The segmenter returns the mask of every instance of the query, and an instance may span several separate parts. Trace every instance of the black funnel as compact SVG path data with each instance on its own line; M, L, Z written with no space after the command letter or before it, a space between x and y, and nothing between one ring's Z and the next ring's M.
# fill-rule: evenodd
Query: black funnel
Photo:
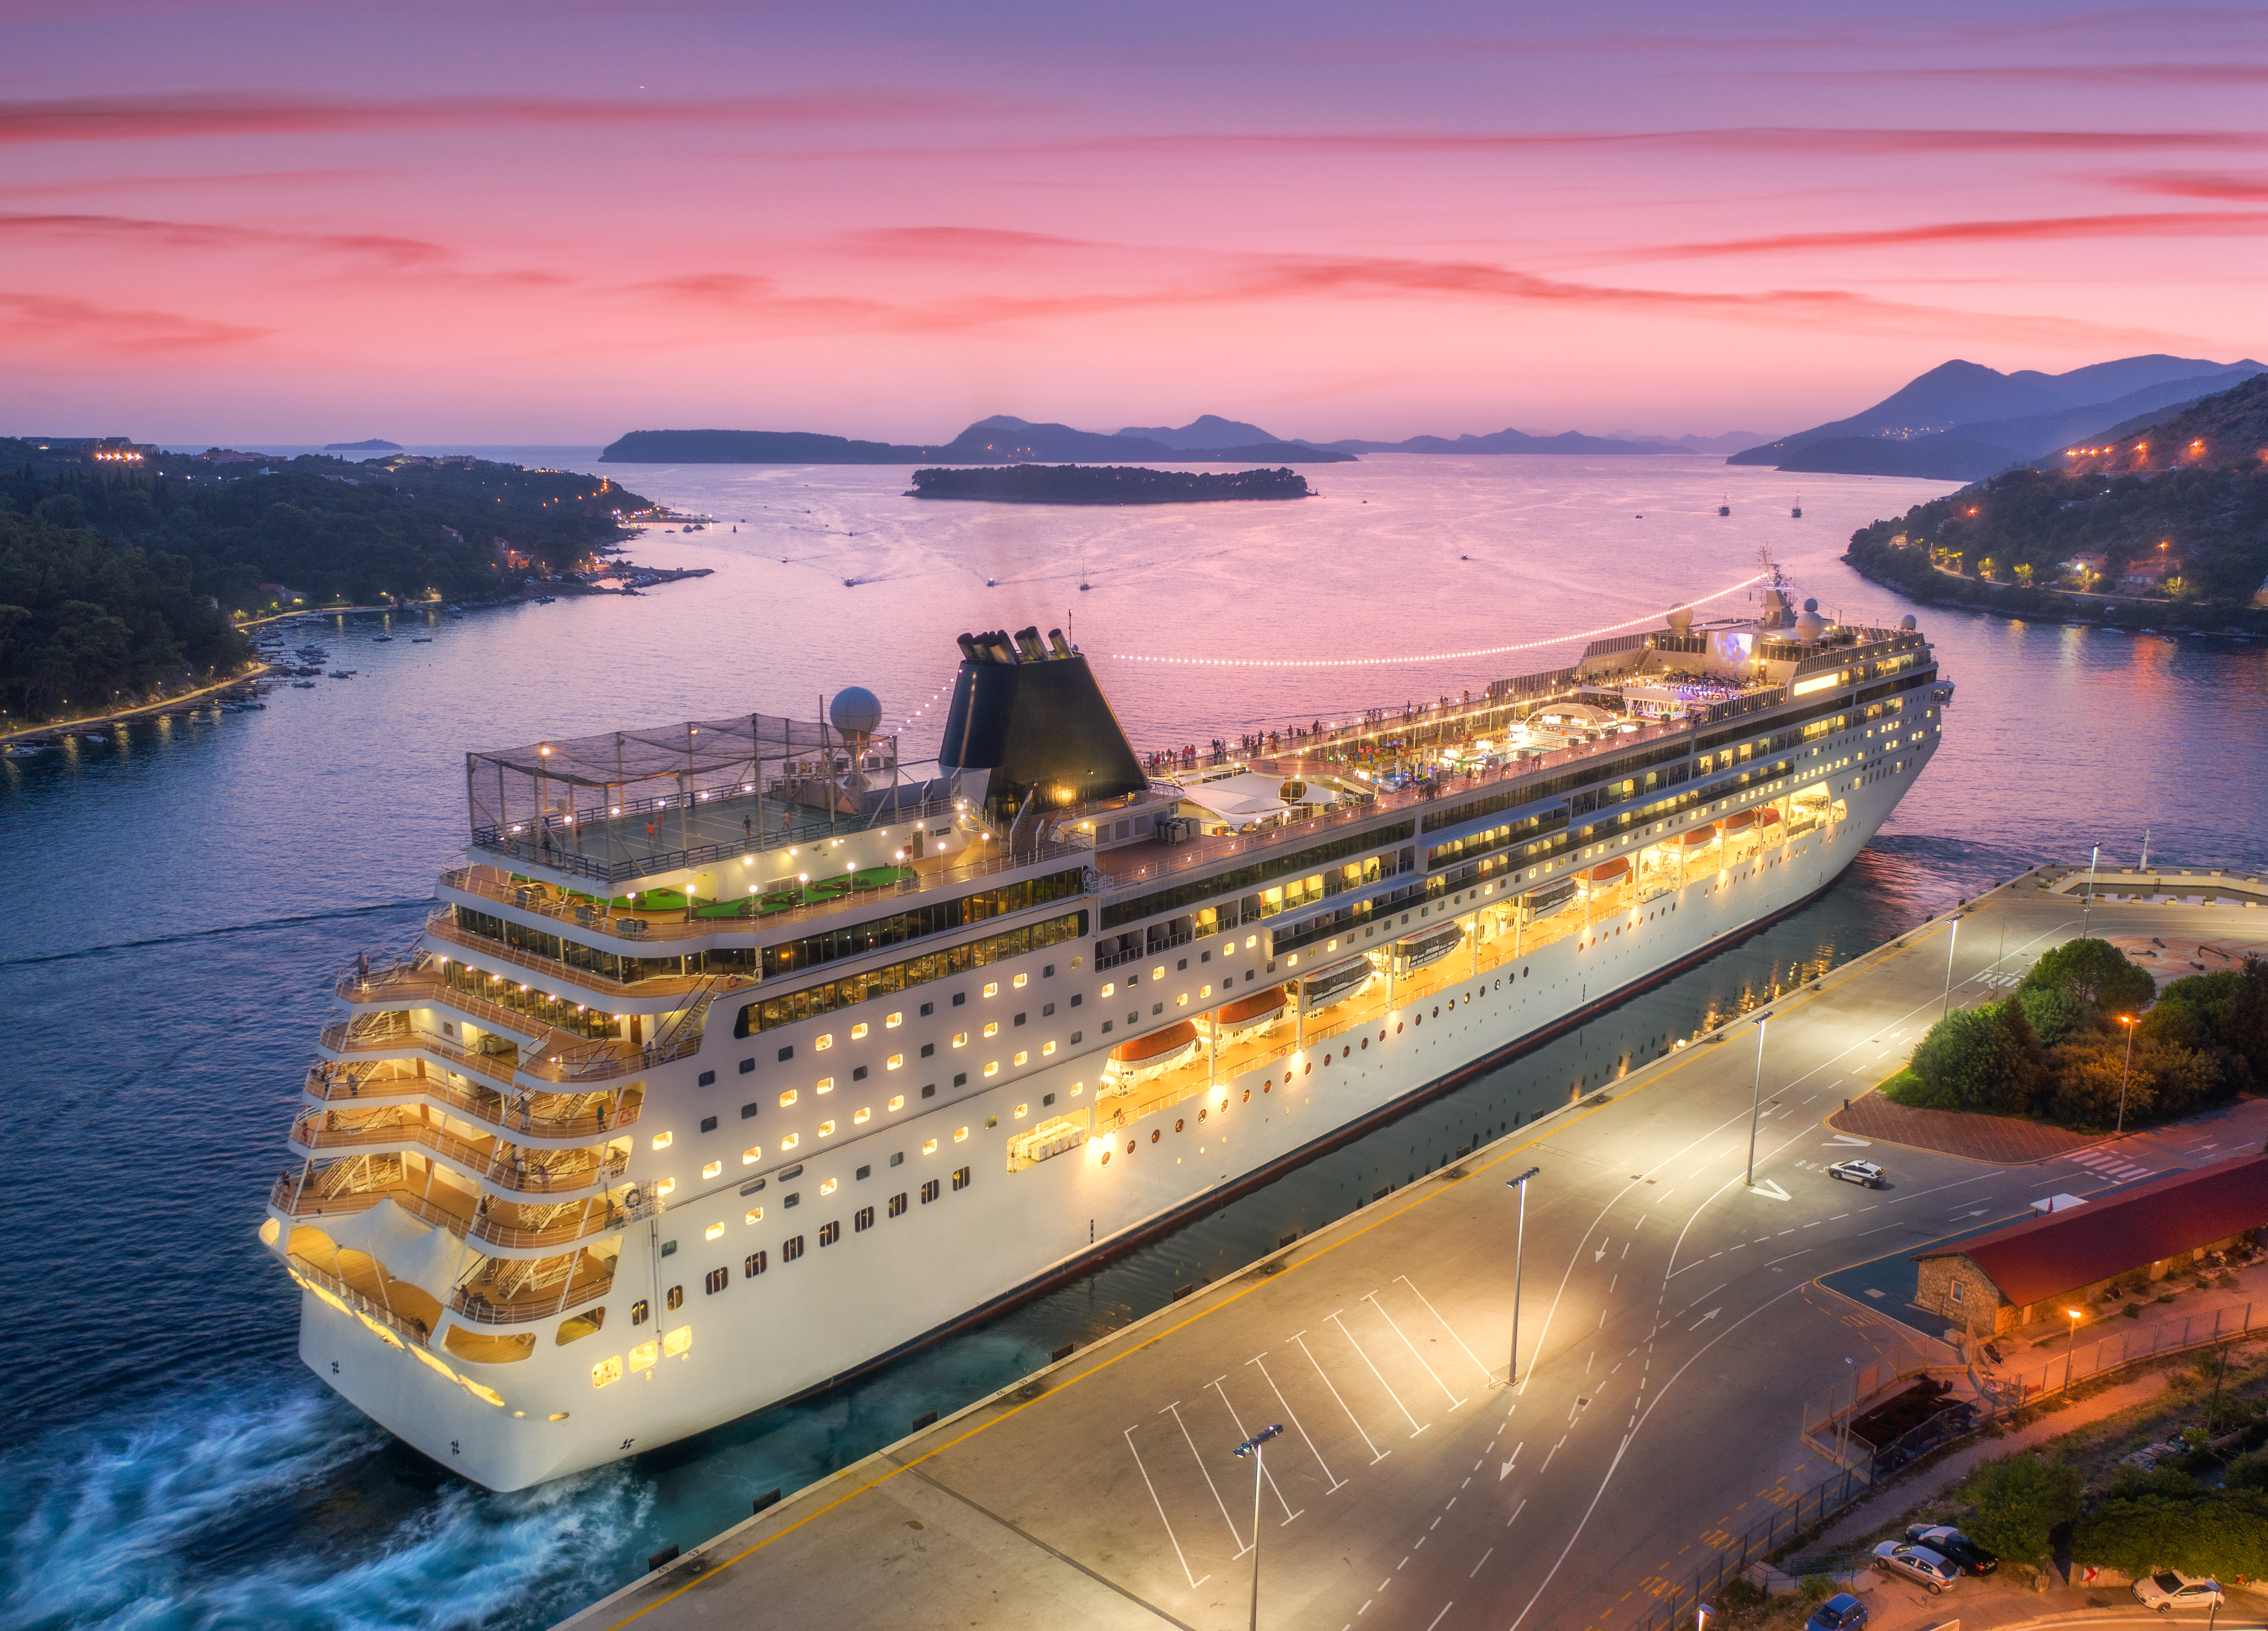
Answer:
M1004 632L961 636L962 650L971 654L960 666L939 755L940 764L956 770L990 770L986 812L997 825L1011 823L1036 790L1035 810L1045 811L1143 791L1149 781L1083 655L1071 650L1049 656L1030 630L1015 641ZM1040 655L1018 661L1018 646Z

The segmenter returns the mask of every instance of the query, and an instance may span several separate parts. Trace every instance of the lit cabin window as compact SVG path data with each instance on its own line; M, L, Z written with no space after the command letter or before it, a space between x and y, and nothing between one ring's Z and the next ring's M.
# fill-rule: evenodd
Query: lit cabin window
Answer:
M1000 1067L998 1061L987 1062L983 1075L988 1079L998 1074Z
M1027 1116L1029 1110L1029 1104L1020 1104L1014 1107L1013 1115L1015 1119L1022 1119Z
M663 1351L666 1356L674 1356L685 1354L690 1348L690 1329L688 1326L679 1327L666 1333L663 1339Z
M886 1018L884 1024L886 1028L897 1028L902 1024L903 1017L902 1012L893 1012Z
M702 1170L703 1179L717 1178L722 1172L722 1161L712 1161L704 1164Z
M900 1110L903 1107L905 1101L903 1095L897 1095L892 1097L887 1102L887 1108L890 1111L895 1112Z
M997 982L988 982L983 988L983 995L988 998L996 995L999 988Z
M862 1106L852 1117L854 1125L863 1125L871 1120L872 1113L871 1108Z
M1179 995L1177 1001L1177 1006L1187 1006L1190 999L1189 994L1185 992Z
M831 1092L835 1084L833 1077L824 1077L820 1079L816 1084L815 1091L821 1094L826 1094Z
M889 1056L886 1062L886 1069L895 1070L902 1068L903 1063L903 1054L894 1054Z
M670 1132L663 1132L653 1135L651 1147L657 1151L670 1148L674 1135Z
M1111 983L1107 983L1101 988L1101 995L1106 998L1111 996L1115 991L1115 985Z
M830 1178L821 1181L821 1195L830 1194L836 1191L838 1183L837 1179Z
M953 1135L954 1142L964 1142L968 1138L969 1131L968 1127L964 1126L956 1129Z
M759 1145L748 1147L743 1153L741 1159L743 1165L756 1164L762 1157L762 1149Z
M763 1216L763 1209L760 1207L748 1209L744 1216L744 1224L752 1225L761 1222Z
M833 1041L831 1033L821 1035L814 1040L814 1046L815 1050L822 1051L831 1047Z
M1028 983L1028 974L1020 973L1012 978L1012 984L1014 988L1024 988Z
M1042 1056L1051 1056L1057 1050L1057 1042L1050 1040L1044 1043L1041 1050Z
M1074 1083L1070 1091L1070 1096L1075 1098L1081 1095L1084 1090L1083 1083Z
M922 1147L922 1154L927 1155L935 1153L938 1148L938 1141L933 1138L924 1141Z
M819 1135L822 1137L832 1135L836 1128L836 1122L831 1119L821 1123L818 1129Z
M962 1032L954 1034L952 1040L951 1046L955 1048L965 1047L969 1040L968 1033Z
M633 1371L642 1370L650 1367L658 1361L659 1346L658 1342L650 1341L633 1348L629 1355L629 1367Z
M1165 971L1161 964L1153 968L1152 979L1155 981L1162 980Z
M869 1027L865 1022L859 1022L852 1025L850 1033L851 1040L862 1040L868 1034Z
M711 1240L719 1239L725 1231L725 1225L720 1222L709 1225L704 1232L704 1239Z
M1200 995L1201 998L1209 998L1211 994L1211 987L1208 984L1201 987Z
M791 1151L798 1147L799 1142L799 1135L792 1134L783 1139L779 1147L783 1153Z
M619 1355L610 1357L592 1366L592 1378L593 1387L600 1388L620 1380L624 1374L623 1359Z
M1012 1062L1016 1067L1021 1067L1027 1063L1029 1056L1028 1052L1025 1051L1020 1051L1013 1056Z
M983 1030L983 1035L989 1039L998 1034L999 1027L998 1022L987 1022Z
M779 1095L778 1102L781 1108L792 1107L797 1101L798 1094L796 1090L787 1090Z
M673 1193L676 1186L674 1177L662 1179L655 1185L655 1194L665 1197Z
M1244 944L1246 949L1254 949L1256 945L1256 935L1248 937Z

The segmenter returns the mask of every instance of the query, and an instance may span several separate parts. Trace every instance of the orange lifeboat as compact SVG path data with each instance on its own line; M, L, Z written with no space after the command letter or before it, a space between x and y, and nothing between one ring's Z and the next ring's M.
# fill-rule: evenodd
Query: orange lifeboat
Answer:
M1729 835L1745 831L1756 822L1756 812L1752 811L1742 811L1728 816L1720 823L1723 831Z
M1192 1044L1197 1039L1194 1023L1183 1021L1151 1034L1122 1044L1112 1050L1109 1058L1113 1063L1130 1070L1143 1069Z
M1285 987L1279 985L1221 1006L1214 1015L1214 1023L1220 1028L1236 1027L1270 1017L1282 1010L1286 1001Z
M1770 807L1764 807L1755 812L1759 828L1770 828L1778 826L1782 820L1778 810Z
M1689 830L1683 837L1682 843L1687 849L1701 848L1714 841L1717 835L1717 830L1714 822Z
M1631 864L1626 856L1604 863L1589 870L1587 876L1594 886L1615 881L1629 872Z

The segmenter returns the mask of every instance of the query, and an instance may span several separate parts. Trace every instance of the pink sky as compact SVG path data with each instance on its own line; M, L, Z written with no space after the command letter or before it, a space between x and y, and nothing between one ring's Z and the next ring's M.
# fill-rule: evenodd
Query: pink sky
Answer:
M2268 232L2268 17L2256 9L2083 10L2066 5L1668 5L415 4L349 9L0 0L0 430L129 434L163 441L596 443L640 426L801 429L899 440L938 438L995 411L1107 429L1218 412L1314 438L1525 428L1780 432L1858 409L1947 357L2052 371L2148 350L2229 361L2264 350L2262 235Z

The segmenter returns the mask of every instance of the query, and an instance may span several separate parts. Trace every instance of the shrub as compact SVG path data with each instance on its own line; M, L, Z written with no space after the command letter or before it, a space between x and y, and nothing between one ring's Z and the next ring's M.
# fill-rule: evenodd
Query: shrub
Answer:
M1971 1492L1977 1505L1976 1516L1962 1527L1981 1547L2007 1558L2036 1558L2051 1551L2050 1531L2078 1513L2082 1480L2077 1469L2021 1454L1985 1464L1971 1480Z
M2148 972L2134 966L2118 948L2102 939L2082 938L2070 941L2042 955L2026 978L2023 988L2066 991L2089 1007L2110 1012L2135 1011L2148 1005L2155 995L2155 981Z
M2195 1574L2256 1576L2268 1572L2268 1495L2248 1488L2201 1492L2191 1497L2156 1493L2110 1499L2079 1522L2074 1535L2074 1552L2081 1560L2136 1575L2166 1566Z
M1911 1107L1951 1110L1962 1109L1962 1102L1949 1091L1941 1091L1933 1087L1909 1068L1902 1069L1881 1087L1881 1092L1892 1102Z
M1961 1108L1986 1110L2003 1114L2025 1113L2044 1084L2045 1075L2039 1050L2021 1003L2012 1001L1952 1012L1932 1027L1916 1050L1911 1068L1935 1101L1949 1099Z
M2087 1003L2067 989L2052 987L2024 987L2017 994L2017 999L2040 1047L2051 1047L2073 1036L2094 1030L2096 1023L2096 1014Z
M1831 1576L1822 1574L1811 1574L1802 1577L1800 1583L1800 1595L1805 1604L1816 1605L1836 1592L1837 1583Z

